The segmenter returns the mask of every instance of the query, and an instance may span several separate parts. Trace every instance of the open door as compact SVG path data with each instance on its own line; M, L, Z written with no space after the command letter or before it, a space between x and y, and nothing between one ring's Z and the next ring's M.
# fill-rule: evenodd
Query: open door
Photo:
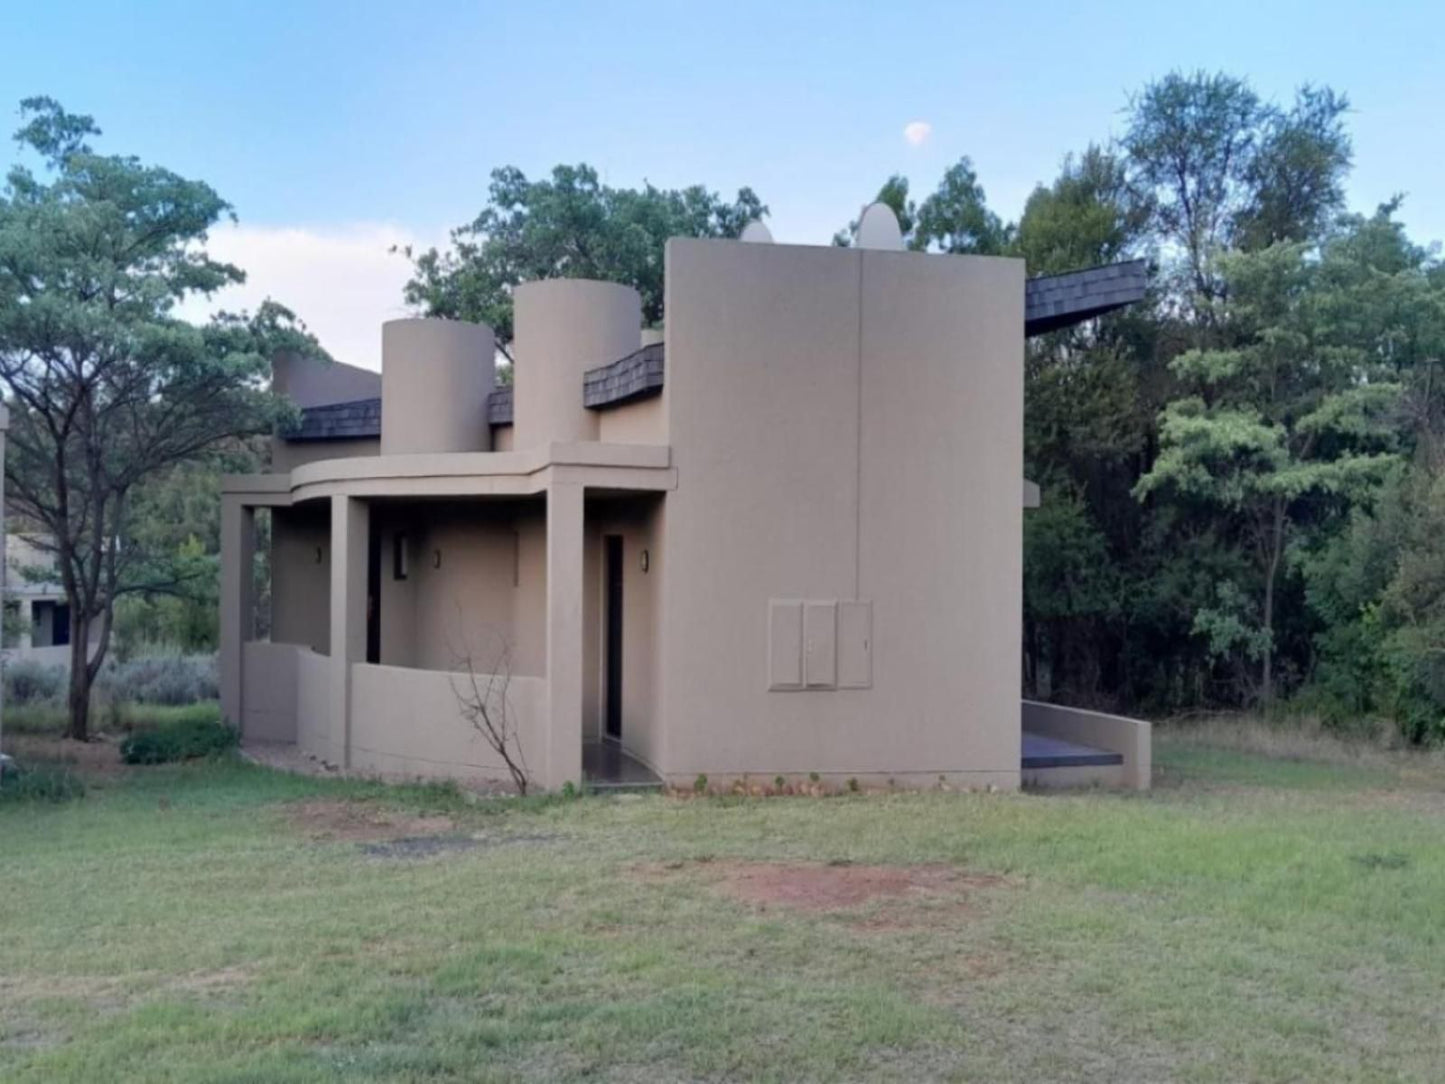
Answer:
M615 740L621 739L622 727L623 572L623 540L621 536L607 535L605 539L605 588L605 735Z

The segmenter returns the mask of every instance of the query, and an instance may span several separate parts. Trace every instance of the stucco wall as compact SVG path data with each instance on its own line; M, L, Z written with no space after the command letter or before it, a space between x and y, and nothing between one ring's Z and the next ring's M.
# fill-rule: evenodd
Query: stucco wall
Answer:
M581 391L585 370L616 361L640 347L640 296L635 289L614 283L588 280L553 279L522 283L514 292L515 355L513 443L519 449L561 441L598 440L599 414L584 408Z
M599 411L599 441L613 443L664 444L668 441L665 385L663 393L649 398Z
M471 686L466 674L359 664L351 667L352 692L351 763L356 770L474 779L509 779L504 763L461 713L458 696L471 697ZM522 756L529 762L540 759L542 746L539 731L545 705L545 682L540 678L513 676L507 688L508 712ZM500 705L501 688L492 689L490 704ZM478 684L485 694L488 679L479 675Z
M1023 264L1013 260L677 240L668 244L666 308L668 427L679 484L666 500L667 554L661 571L660 716L668 722L662 767L670 777L813 771L835 775L939 776L1017 786L1021 546ZM864 601L872 605L870 687L769 691L769 600Z
M375 398L381 394L381 374L344 363L321 360L281 351L272 360L272 385L274 391L289 396L300 408Z
M271 509L271 611L271 638L272 642L304 645L323 655L330 651L329 617L331 543L329 509L327 502L314 502L290 508Z
M1099 770L1091 775L1089 769L1078 769L1067 775L1058 768L1035 773L1035 781L1073 784L1096 781L1139 789L1148 789L1152 781L1152 727L1147 721L1037 701L1024 700L1021 705L1021 728L1043 735L1070 741L1120 754L1123 758L1123 765Z
M381 446L383 454L487 451L490 446L490 427L486 419L487 400L493 386L495 371L495 339L489 326L456 320L414 318L389 321L383 325L382 421Z
M280 438L273 438L270 470L276 473L286 472L304 464L326 460L379 455L380 451L380 438L364 438L344 440L290 441Z
M471 502L379 503L373 507L381 550L381 664L439 671L457 670L468 655L476 667L490 669L498 662L504 646L510 654L513 674L540 675L545 671L544 603L545 599L545 511L539 502ZM397 533L406 535L408 554L406 579L396 578L395 553Z
M301 750L323 758L331 756L332 746L330 739L330 659L307 648L299 648L296 654L296 742Z
M297 698L297 655L306 649L288 644L254 641L243 644L243 678L244 682L242 734L247 741L291 742L296 740Z

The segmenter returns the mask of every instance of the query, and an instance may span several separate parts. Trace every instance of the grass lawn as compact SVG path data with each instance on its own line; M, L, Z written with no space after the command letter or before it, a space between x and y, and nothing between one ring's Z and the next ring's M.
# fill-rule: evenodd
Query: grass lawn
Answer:
M0 802L0 1080L148 1081L519 1080L1437 1081L1445 1077L1445 770L1437 758L1282 759L1214 734L1159 734L1153 794L1004 795L941 793L770 799L604 798L476 806L449 791L296 778L229 761L111 772L72 803Z

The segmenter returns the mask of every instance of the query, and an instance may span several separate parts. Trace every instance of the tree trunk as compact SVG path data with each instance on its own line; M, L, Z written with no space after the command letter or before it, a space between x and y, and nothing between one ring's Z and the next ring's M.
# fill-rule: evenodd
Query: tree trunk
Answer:
M89 736L88 727L92 678L87 651L89 639L90 618L72 610L70 676L68 698L68 710L69 722L66 736L74 740L87 741Z
M1263 626L1268 638L1262 662L1261 675L1261 702L1266 709L1272 705L1274 692L1273 687L1272 661L1274 648L1273 633L1274 597L1278 569L1282 559L1285 527L1285 508L1283 499L1276 498L1271 526L1270 554L1266 571L1263 617Z

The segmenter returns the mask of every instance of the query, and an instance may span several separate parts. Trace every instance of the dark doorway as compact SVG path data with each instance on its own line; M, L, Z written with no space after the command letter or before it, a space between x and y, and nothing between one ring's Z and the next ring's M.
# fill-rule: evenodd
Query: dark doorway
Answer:
M367 622L366 663L379 665L381 652L381 561L382 538L377 526L373 521L369 530L367 577Z
M605 736L620 740L622 723L623 571L623 540L621 536L609 535L605 537L606 577L606 633L605 637L606 681Z
M70 644L71 636L70 607L68 603L57 603L54 608L53 619L52 645L57 646Z

